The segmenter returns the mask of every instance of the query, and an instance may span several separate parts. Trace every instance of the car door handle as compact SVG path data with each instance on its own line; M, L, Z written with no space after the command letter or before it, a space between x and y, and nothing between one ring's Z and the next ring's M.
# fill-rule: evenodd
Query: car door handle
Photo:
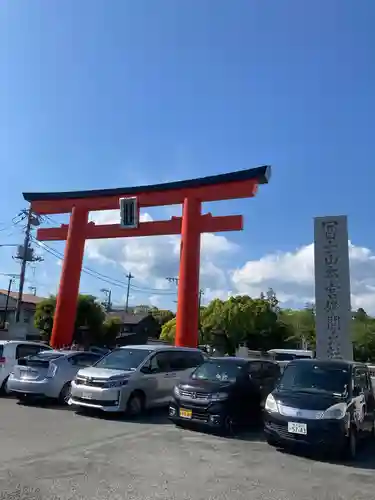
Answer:
M165 373L165 378L172 378L176 377L176 373L167 373L166 375Z

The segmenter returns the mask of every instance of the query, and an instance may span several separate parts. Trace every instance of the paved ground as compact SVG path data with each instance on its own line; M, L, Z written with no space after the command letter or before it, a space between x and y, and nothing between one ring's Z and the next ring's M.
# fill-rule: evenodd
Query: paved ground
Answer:
M227 439L173 427L162 415L155 415L138 423L81 416L69 410L20 406L15 400L1 399L0 407L0 500L96 499L163 500L292 500L373 500L375 481L375 450L367 450L355 466L337 465L282 453L267 446L258 431L240 439Z

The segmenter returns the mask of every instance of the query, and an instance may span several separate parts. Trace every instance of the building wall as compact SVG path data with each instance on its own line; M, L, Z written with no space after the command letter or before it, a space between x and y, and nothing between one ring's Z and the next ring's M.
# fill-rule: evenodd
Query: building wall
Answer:
M34 326L35 305L33 304L23 303L21 307L20 321L17 325L15 322L15 311L17 302L13 297L9 297L7 316L6 320L9 324L8 332L0 331L0 339L22 339L26 338L26 335L38 335L39 331ZM1 320L3 320L4 316L6 301L6 295L0 294L0 312Z

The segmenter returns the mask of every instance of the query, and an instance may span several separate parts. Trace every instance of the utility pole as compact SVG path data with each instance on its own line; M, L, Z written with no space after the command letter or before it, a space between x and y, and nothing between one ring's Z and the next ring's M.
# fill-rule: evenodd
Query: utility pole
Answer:
M31 208L26 211L22 212L26 215L27 213L27 222L25 230L25 235L22 255L18 256L21 260L21 264L20 279L17 302L16 310L15 315L15 321L17 324L20 320L20 314L22 302L26 271L27 262L39 260L42 259L38 257L34 257L33 252L30 246L30 242L31 232L32 226L36 226L39 225L39 218L32 213Z
M3 322L4 324L4 329L6 324L8 309L9 301L11 290L11 289L13 282L13 278L10 278L7 293L5 306Z
M166 280L171 283L175 283L177 287L179 283L179 277L167 277ZM199 303L199 313L201 308L202 296L204 295L204 291L205 290L201 289L199 291L199 299L198 297ZM199 321L199 327L200 325L200 319ZM176 303L177 303L177 301L173 301Z
M127 288L127 294L126 299L125 312L127 313L128 311L129 303L130 287L131 281L134 277L130 272L126 275L127 281L128 279Z
M30 293L31 291L33 295L36 296L37 288L35 286L31 286L29 287Z

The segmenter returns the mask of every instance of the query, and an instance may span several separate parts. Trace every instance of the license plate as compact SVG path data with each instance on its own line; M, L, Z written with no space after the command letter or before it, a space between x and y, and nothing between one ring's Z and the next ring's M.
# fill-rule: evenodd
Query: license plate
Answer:
M89 400L93 399L93 395L92 393L84 392L86 393L82 393L81 397L84 399L88 399Z
M307 435L307 424L291 422L288 422L288 432L290 433L302 435Z
M180 409L179 414L181 418L190 419L192 418L192 410Z

